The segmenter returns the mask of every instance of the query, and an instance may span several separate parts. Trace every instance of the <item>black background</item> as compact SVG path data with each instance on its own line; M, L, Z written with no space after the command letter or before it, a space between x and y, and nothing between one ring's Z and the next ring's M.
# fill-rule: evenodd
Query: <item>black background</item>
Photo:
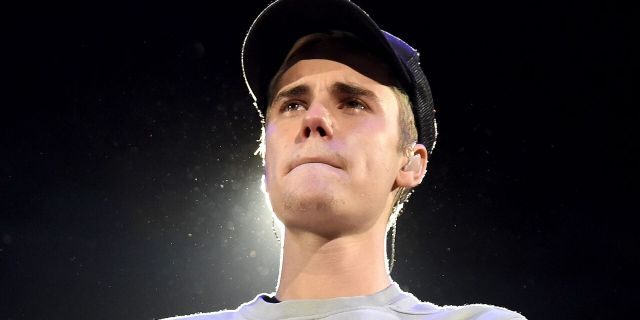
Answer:
M5 319L148 319L235 307L261 293L275 289L278 267L278 245L271 231L271 221L260 190L261 160L254 153L260 125L241 76L240 51L246 29L268 1L130 2L28 3L4 10L3 72L5 77L2 127L0 249L0 318ZM637 141L634 136L639 108L632 102L631 81L636 75L630 7L614 1L445 1L432 2L364 1L357 2L384 28L417 47L435 97L440 134L425 183L417 191L399 221L397 262L392 277L419 298L439 304L490 303L518 311L531 319L612 319L640 302L635 274L638 268L637 207ZM291 17L291 28L304 22Z

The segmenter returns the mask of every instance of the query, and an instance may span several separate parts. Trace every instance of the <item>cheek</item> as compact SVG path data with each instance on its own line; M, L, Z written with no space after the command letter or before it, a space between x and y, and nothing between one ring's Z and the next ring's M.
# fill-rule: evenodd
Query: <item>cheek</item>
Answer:
M277 130L271 125L267 125L265 132L265 142L264 140L265 148L264 161L265 179L265 183L268 191L269 191L270 181L272 180L275 170L274 166L277 162L277 152L274 151L278 148L277 147L274 140L275 134Z
M365 159L366 174L368 175L369 179L375 177L377 181L383 181L387 182L392 181L395 179L396 172L394 171L393 160L390 155L391 151L388 147L380 150L384 150L386 151L374 152L368 155L367 159ZM376 146L376 150L377 148L383 146Z
M287 139L287 131L280 127L275 125L267 125L265 132L265 174L267 181L267 187L269 184L269 180L273 180L284 168L286 157L285 157L288 153L287 149L290 144Z
M362 174L366 175L370 178L375 177L383 178L382 175L387 176L393 174L395 177L394 166L397 157L400 157L397 150L398 139L398 134L391 133L391 129L386 122L381 121L379 122L370 122L358 130L360 134L352 136L353 151L358 150L357 158L360 164L358 167L362 168Z

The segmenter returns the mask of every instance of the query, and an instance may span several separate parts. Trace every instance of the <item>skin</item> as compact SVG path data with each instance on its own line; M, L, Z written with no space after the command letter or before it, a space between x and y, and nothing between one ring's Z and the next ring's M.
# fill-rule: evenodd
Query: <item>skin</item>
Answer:
M373 294L387 287L391 282L386 265L385 239L387 222L392 205L394 192L399 187L414 187L420 183L426 171L427 152L423 145L417 144L412 153L420 155L420 169L408 171L401 170L407 162L407 156L399 151L398 105L394 94L386 84L391 82L383 68L357 54L334 54L341 49L328 43L319 52L326 52L326 58L318 57L296 59L281 76L276 86L275 97L268 110L268 120L266 127L265 182L273 210L285 226L285 232L279 283L276 296L281 301L296 299L319 299Z

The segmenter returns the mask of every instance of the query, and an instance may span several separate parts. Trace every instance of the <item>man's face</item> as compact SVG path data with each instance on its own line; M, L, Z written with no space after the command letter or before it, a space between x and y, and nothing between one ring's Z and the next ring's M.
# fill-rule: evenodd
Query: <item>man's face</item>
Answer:
M398 102L390 87L382 84L390 80L382 68L358 55L348 54L339 59L302 59L296 62L283 73L275 88L273 101L269 107L266 128L266 152L265 156L266 184L273 209L288 229L312 230L329 237L361 232L381 223L385 224L391 207L396 177L406 159L399 150Z

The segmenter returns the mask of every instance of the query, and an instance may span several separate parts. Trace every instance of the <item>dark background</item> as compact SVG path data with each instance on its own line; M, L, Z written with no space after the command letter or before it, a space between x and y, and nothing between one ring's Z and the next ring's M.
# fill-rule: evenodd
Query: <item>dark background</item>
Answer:
M240 51L245 31L268 1L130 2L29 3L4 10L3 73L7 81L3 87L0 171L0 318L5 319L149 319L232 307L275 288L278 269L278 248L260 187L261 161L254 153L260 125L240 73ZM394 280L421 299L440 304L488 303L508 307L534 319L614 319L640 303L636 276L638 261L637 197L638 141L634 138L639 108L632 102L631 81L638 76L631 24L632 8L613 1L434 1L421 3L405 0L379 2L357 1L381 26L418 48L436 100L440 134L425 183L417 190L399 222ZM304 23L291 16L291 27Z

